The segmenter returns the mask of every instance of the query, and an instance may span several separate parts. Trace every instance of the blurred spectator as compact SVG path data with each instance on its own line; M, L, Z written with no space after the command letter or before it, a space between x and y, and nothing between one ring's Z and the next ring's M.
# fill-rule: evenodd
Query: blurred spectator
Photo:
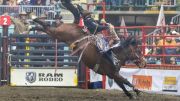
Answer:
M36 0L30 0L30 4L33 5L37 4L36 3Z
M161 35L159 34L155 34L158 36L155 38L155 43L154 41L153 45L159 46L163 44L163 40ZM156 47L153 49L156 54L162 54L162 47Z
M165 45L172 46L170 47L165 47L165 53L168 55L174 55L178 52L176 52L177 47L175 46L176 44L176 42L174 38L172 37L167 37L165 41ZM168 56L166 58L166 63L171 63L170 59L173 58ZM173 46L175 47L172 47Z
M176 65L176 58L175 57L171 57L170 60L170 64L175 65Z
M55 0L49 0L48 6L54 6L56 2Z
M60 16L62 5L62 4L60 0L56 0L54 1L55 5L54 3L56 15L59 16Z
M21 5L30 5L30 1L28 0L23 0L18 4Z
M173 22L170 23L170 28L168 32L170 35L175 35L175 40L176 40L176 42L180 42L180 37L178 35L180 35L180 33L179 33L176 31L176 26L171 26L174 25ZM177 35L177 36L176 35Z
M43 1L41 0L36 0L36 5L43 5Z
M179 34L176 30L176 26L172 26L176 24L173 24L173 22L170 22L170 25L168 33L173 34Z
M164 53L162 52L163 48L165 50L165 54L168 55L173 55L177 54L176 49L177 49L176 44L176 42L174 38L172 37L165 37L167 38L163 40L161 37L161 36L157 37L156 36L155 45L158 47L154 48L156 52L156 54L160 55L160 54ZM170 60L171 56L166 56L165 61L166 63L170 64ZM156 58L159 59L161 58ZM166 47L163 47L164 46Z
M27 14L24 10L23 12L19 13L19 18L15 18L11 16L11 19L14 24L15 24L15 28L14 33L17 34L24 34L29 32L28 29L29 24L30 24L27 20Z
M57 27L63 23L61 14L60 16L56 15L55 16L54 20L55 18L55 22L53 22L53 26Z
M17 1L15 0L9 0L9 4L8 5L12 6L16 6L17 5Z
M46 5L46 0L41 0L42 4L45 5Z
M0 0L0 5L3 5L3 0Z

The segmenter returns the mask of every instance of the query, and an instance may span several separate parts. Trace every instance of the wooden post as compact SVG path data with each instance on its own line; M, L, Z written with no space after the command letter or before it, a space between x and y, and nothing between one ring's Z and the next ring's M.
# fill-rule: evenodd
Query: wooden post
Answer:
M6 25L3 26L3 30L2 45L2 61L3 59L2 64L2 73L1 77L2 75L2 81L1 79L2 83L0 84L4 85L8 83L9 79L9 74L8 59L8 26Z
M1 77L2 73L2 37L1 36L2 34L0 32L0 84L1 86L2 75Z
M103 12L102 10L103 14L103 17L106 21L106 13L105 15L106 11L106 5L105 0L104 0L102 5L103 7ZM105 89L106 77L106 75L102 75L102 88ZM107 34L108 33L104 33L106 37Z
M1 15L3 16L0 16L0 25L2 25L3 29L2 44L2 60L1 75L1 85L4 85L9 83L9 72L8 57L8 26L11 25L11 21L10 16L5 15Z

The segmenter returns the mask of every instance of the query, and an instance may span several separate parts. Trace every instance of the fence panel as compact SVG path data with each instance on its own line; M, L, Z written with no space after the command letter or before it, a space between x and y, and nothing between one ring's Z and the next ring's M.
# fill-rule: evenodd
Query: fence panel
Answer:
M175 35L176 34L173 34L175 28L179 27L180 25L170 25L166 26L142 26L124 27L116 27L116 31L124 29L128 31L120 32L122 31L117 32L118 34L123 35L134 35L140 37L141 41L141 45L140 46L144 55L146 58L148 63L149 67L165 69L165 67L171 68L171 67L175 69L177 67L179 67L180 63L180 57L179 53L180 51L178 51L180 46L180 43L179 34ZM155 29L157 29L153 32L151 31ZM178 30L176 33L180 33ZM148 33L151 32L153 33ZM129 65L128 63L127 65Z
M17 68L23 68L27 66L30 67L35 67L33 68L39 67L43 68L44 67L52 67L52 68L56 66L55 64L57 63L58 69L59 67L68 66L72 66L77 67L77 63L78 57L76 56L69 56L70 50L64 50L64 47L67 47L67 45L63 43L56 43L47 35L22 35L12 34L10 37L10 42L11 66ZM55 47L57 44L57 50L56 47ZM56 59L57 57L57 61ZM30 42L27 42L28 41Z

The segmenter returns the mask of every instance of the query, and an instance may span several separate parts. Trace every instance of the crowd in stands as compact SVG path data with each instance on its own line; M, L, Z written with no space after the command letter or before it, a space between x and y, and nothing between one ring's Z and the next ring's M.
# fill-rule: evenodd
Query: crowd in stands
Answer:
M152 48L150 53L148 54L157 55L162 55L158 57L159 56L152 57L154 58L150 57L149 59L151 59L152 64L157 63L155 64L159 64L163 62L163 61L167 64L177 65L176 64L180 65L180 58L178 55L177 57L175 56L180 54L180 37L179 39L180 33L176 31L176 27L170 25L169 28L166 33L158 33L154 34L156 35L153 45L156 46ZM165 55L167 56L162 56Z
M176 5L176 0L105 0L107 10L116 10L118 9L123 10L125 8L125 10L129 10L127 9L126 8L127 7L132 8L132 7L137 10L139 9L141 10L145 10L147 6L158 6L162 5L162 4L167 6L172 7ZM131 10L133 9L128 9Z
M0 4L3 5L9 5L13 6L20 5L50 5L54 4L59 0L0 0Z

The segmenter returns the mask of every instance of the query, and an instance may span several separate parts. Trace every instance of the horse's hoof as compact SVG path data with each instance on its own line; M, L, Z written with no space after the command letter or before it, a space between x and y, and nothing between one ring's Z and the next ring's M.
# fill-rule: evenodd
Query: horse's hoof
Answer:
M138 98L134 96L129 96L130 101L131 100L134 100Z
M141 91L137 89L134 89L134 91L135 91L137 96L140 96Z

